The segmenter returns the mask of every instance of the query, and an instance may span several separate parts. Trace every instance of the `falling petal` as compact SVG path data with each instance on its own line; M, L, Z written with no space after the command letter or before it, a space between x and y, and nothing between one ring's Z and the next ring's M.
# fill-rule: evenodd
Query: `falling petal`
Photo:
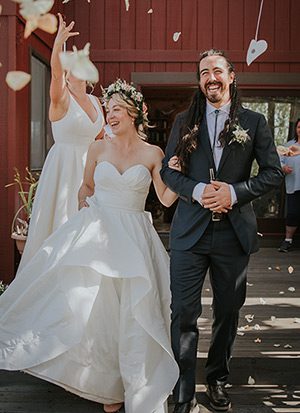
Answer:
M292 292L295 292L297 290L293 287L289 287L288 290L288 291Z
M251 287L255 284L251 283L247 283L249 282L245 283L247 284L247 286Z
M291 266L289 266L288 269L289 274L292 274L294 270L295 269Z
M153 9L151 8L150 8L147 13L150 14L154 13L153 12Z
M277 271L281 271L281 270L280 266L276 266L275 268Z
M272 270L272 267L268 267L268 270Z
M24 33L24 38L27 39L36 28L37 30L38 24L38 19L33 16L32 18L27 20L26 23Z
M32 18L32 16L34 16L39 17L39 16L49 12L54 4L54 0L34 0L36 1L30 0L13 0L15 1L19 3L20 3L20 7L19 11L20 13L26 20Z
M259 338L257 338L253 341L256 343L261 343L262 340Z
M255 383L255 379L250 376L249 376L248 380L248 384L250 385L254 385Z
M20 90L24 87L29 83L31 79L31 75L25 72L21 71L11 71L7 73L6 78L6 82L10 88L16 91Z
M205 291L209 292L211 290L208 288L206 288Z
M232 388L232 384L228 383L226 383L224 387L227 388Z
M126 11L128 11L130 6L129 0L125 0L125 5Z
M271 318L270 318L273 323L276 319L276 317L275 316L271 316Z
M282 295L284 294L284 291L280 291L279 294Z
M176 42L178 41L181 35L181 32L175 32L173 35L173 41Z
M88 42L81 51L74 48L73 52L60 52L60 59L63 69L67 71L71 71L72 74L79 79L92 82L94 83L98 82L99 78L99 74L97 69L94 64L90 61L89 56L89 49L90 45Z
M38 28L48 33L52 34L56 32L57 31L57 27L58 21L57 23L57 18L55 15L48 13L39 18L38 21Z
M257 232L257 234L258 236L263 237L263 234L259 232Z
M266 301L262 298L260 298L260 303L263 305L267 304L266 303Z
M249 314L245 315L245 318L248 323L251 323L253 320L255 316L252 314Z
M62 4L65 4L69 2L71 0L63 0Z
M255 324L254 326L254 330L261 330L261 328L259 324Z
M274 347L279 348L281 346L279 345L281 344L277 343L273 345Z
M294 318L294 323L300 323L300 318Z
M244 336L245 334L245 333L241 331L237 331L237 335L240 336Z
M291 349L293 347L289 344L287 344L283 346L285 347L283 348L287 349Z

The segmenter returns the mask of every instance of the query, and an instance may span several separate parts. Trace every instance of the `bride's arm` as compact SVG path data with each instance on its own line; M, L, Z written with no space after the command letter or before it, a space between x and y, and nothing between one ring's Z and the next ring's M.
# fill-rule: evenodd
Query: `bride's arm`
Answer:
M82 184L78 192L78 208L79 210L84 207L88 207L89 205L86 200L86 198L94 194L94 173L97 162L98 142L93 142L90 146L87 155L86 165L85 166L83 180Z
M160 202L165 206L168 207L172 205L178 197L178 195L172 191L166 186L162 180L160 175L160 171L162 167L162 160L164 157L164 153L160 148L156 147L155 150L156 151L155 155L154 166L152 170L152 177L155 190Z

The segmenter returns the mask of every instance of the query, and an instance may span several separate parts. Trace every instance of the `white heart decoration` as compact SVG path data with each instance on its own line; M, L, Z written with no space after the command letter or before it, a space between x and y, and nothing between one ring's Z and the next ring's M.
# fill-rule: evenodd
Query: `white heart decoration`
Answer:
M247 57L246 59L248 67L253 61L267 50L268 46L267 42L264 40L258 40L252 39L249 46L247 53Z

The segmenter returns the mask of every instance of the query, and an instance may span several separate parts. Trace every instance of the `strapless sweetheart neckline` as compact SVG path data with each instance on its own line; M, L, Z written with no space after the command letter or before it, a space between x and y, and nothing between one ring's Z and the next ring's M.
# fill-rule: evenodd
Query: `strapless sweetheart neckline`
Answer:
M107 164L111 166L118 174L118 175L122 177L122 176L126 175L126 173L135 168L140 167L141 167L147 171L150 177L152 176L150 170L144 165L140 163L136 164L133 165L129 167L124 171L121 173L115 165L109 161L104 160L97 163L96 168L100 165L103 164Z

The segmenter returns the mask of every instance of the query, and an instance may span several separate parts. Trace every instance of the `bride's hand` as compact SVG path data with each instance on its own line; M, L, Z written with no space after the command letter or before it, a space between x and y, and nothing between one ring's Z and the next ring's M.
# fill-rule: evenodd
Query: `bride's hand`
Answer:
M181 166L179 162L179 160L177 156L174 156L170 158L168 162L168 167L171 169L176 170L180 172L181 172Z
M81 210L82 208L89 207L89 206L88 202L84 199L78 202L78 210Z

